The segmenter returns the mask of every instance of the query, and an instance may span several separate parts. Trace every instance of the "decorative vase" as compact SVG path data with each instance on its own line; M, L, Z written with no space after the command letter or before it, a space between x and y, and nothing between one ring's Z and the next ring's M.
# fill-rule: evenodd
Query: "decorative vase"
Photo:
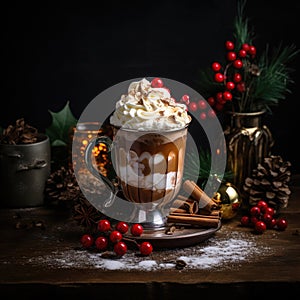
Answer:
M270 155L274 141L271 133L267 126L263 122L263 116L265 115L265 111L257 111L259 112L243 113L229 112L227 115L228 119L225 122L225 127L224 132L227 149L227 170L232 173L232 182L239 190L242 195L243 193L243 185L247 177L251 175L253 169L257 167L258 163L262 163L264 158Z

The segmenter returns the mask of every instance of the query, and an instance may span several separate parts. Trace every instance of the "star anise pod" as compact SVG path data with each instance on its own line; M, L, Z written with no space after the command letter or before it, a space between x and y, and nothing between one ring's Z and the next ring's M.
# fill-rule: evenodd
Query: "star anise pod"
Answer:
M95 232L97 229L97 225L100 219L104 217L104 215L93 206L88 200L83 197L79 197L77 201L73 208L73 218L77 223L79 225L85 228L87 231L91 232Z

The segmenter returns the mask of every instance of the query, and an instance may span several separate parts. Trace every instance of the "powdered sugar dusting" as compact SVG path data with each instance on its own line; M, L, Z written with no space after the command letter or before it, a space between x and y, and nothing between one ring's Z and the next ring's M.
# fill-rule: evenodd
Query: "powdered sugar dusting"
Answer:
M155 251L149 256L145 257L137 255L137 251L128 251L122 258L103 258L101 253L97 253L86 250L58 250L46 255L36 257L25 260L23 264L39 265L43 264L50 268L96 268L106 270L132 270L149 271L175 268L178 261L182 261L186 263L185 269L206 269L206 270L218 268L218 270L228 268L239 267L242 263L246 263L250 259L262 259L264 255L272 255L271 249L265 245L257 244L254 237L252 237L247 234L233 231L220 236L215 236L204 242L192 247L179 249L174 249Z

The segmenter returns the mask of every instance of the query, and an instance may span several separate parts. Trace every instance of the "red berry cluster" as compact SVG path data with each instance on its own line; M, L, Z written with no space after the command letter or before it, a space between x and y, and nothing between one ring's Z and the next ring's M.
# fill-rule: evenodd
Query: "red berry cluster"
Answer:
M281 217L276 219L275 212L274 208L270 207L264 200L259 200L256 206L252 206L249 210L249 214L242 216L240 220L241 225L246 227L250 227L254 228L255 232L262 233L268 229L285 230L288 224L286 219Z
M197 101L190 101L190 96L186 94L184 94L179 100L179 102L183 103L187 106L187 110L191 112L195 112L199 113L199 118L203 120L207 119L209 117L213 118L216 116L214 111L203 98ZM170 94L170 90L166 87L165 87L164 83L161 78L155 77L151 82L151 86L154 88L165 88ZM173 101L176 102L176 98L172 97Z
M181 102L185 103L187 105L188 109L188 111L195 113L197 112L198 113L198 117L202 120L206 120L208 118L214 118L216 115L214 110L208 104L204 99L200 99L199 101L190 101L189 96L187 95L183 95L181 99Z
M126 241L132 242L137 246L139 250L141 255L149 255L153 252L153 247L150 242L144 241L139 244L133 239L131 239L127 236L124 235L129 232L130 232L132 236L137 237L141 236L144 230L143 225L136 223L129 226L127 222L120 221L113 226L112 226L110 221L107 219L101 219L98 223L97 228L98 232L94 235L87 233L81 236L80 243L85 249L89 249L94 247L99 251L103 251L107 250L111 247L115 254L120 257L126 253L128 249Z
M218 62L213 62L211 66L214 73L214 82L222 84L222 90L207 99L208 103L215 109L218 111L222 110L225 104L233 99L233 92L242 93L246 91L246 87L243 76L243 68L248 61L254 59L256 55L256 47L252 45L246 43L242 44L241 48L235 51L235 44L231 41L226 41L225 45L226 53L226 65L222 67L222 64Z

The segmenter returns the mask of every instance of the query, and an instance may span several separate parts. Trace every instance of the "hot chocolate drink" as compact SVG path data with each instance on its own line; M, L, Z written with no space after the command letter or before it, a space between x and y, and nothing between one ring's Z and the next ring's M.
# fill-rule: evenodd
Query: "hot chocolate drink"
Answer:
M162 133L146 133L137 137L135 132L124 129L120 129L116 139L115 156L115 170L121 181L123 193L128 200L140 203L155 202L159 201L166 205L177 194L183 175L183 168L187 130L185 128L180 130Z
M160 86L158 87L144 78L143 80L131 83L128 89L128 94L122 95L121 99L117 102L115 110L109 121L114 127L116 131L114 138L114 144L112 149L114 162L114 167L121 184L123 193L127 200L137 203L149 203L162 205L164 206L171 202L180 189L183 175L184 161L186 147L187 127L192 118L187 113L185 104L176 102L171 96L167 88Z

